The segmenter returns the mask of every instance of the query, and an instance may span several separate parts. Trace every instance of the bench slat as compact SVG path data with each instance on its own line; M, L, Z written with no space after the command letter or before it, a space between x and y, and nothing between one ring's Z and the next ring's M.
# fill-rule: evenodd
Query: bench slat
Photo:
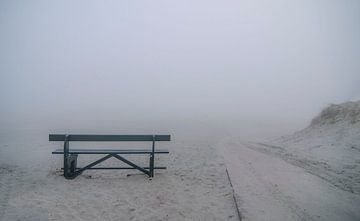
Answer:
M93 170L102 169L100 170L106 169L110 170L115 169L121 169L128 170L135 169L137 168L129 167L91 167L93 168L89 168L87 169ZM167 167L154 167L154 169L167 169ZM150 167L141 167L145 169L150 169Z
M105 170L103 169L108 170L119 169L128 170L135 169L137 168L129 167L90 167L92 168L88 168L88 170ZM154 167L154 169L167 169L167 167L163 167L162 166L158 167ZM142 166L142 168L146 169L150 169L150 167L144 166L146 167ZM76 169L81 169L81 167L77 167ZM61 168L62 170L64 169L62 168Z
M152 141L153 139L153 135L101 135L81 134L70 134L68 138L69 138L69 141L100 141L98 142L105 141ZM65 137L65 134L49 134L49 141L64 141ZM155 141L170 141L171 138L170 135L155 135Z
M69 152L71 154L149 154L152 152L151 149L70 149ZM168 150L164 149L156 149L154 153L159 154L168 154L169 152ZM54 151L53 150L52 154L64 154L64 153L63 149L58 149Z

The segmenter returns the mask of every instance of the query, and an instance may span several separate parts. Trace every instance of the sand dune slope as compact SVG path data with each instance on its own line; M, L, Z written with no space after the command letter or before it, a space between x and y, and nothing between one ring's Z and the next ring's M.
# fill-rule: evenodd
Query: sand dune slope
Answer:
M360 220L360 211L358 208L360 201L360 196L345 191L318 177L309 173L302 168L289 163L277 156L262 152L254 144L238 141L234 138L220 142L218 147L224 154L224 155L236 194L236 197L244 220L316 220L345 220Z

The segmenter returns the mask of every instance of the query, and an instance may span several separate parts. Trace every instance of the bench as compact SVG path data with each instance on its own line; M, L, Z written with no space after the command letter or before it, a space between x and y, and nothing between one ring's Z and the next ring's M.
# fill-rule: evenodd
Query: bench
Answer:
M63 148L53 151L52 154L59 154L63 155L63 165L64 177L67 179L73 179L86 170L103 169L136 169L153 178L155 169L166 169L166 167L154 167L155 154L168 154L170 151L163 149L155 149L155 142L162 141L170 141L170 135L105 135L63 134L49 134L49 141L59 141L64 142ZM152 142L151 148L147 149L75 149L70 149L70 142L119 142L123 141L130 142ZM77 156L82 154L105 154L105 156L83 167L77 167ZM149 155L149 167L140 166L130 161L121 155L138 154ZM94 167L94 166L112 157L113 157L121 161L130 166L131 167Z

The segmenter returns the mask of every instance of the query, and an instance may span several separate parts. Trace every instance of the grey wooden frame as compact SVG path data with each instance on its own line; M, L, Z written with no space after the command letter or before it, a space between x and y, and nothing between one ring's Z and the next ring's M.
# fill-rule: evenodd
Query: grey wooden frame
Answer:
M73 179L79 175L84 171L90 169L136 169L153 178L155 169L166 169L166 167L154 167L155 154L166 154L170 152L166 150L155 151L155 141L171 141L171 135L96 135L74 134L49 134L49 141L63 141L64 143L62 152L58 150L51 153L54 154L63 154L63 165L64 177L67 179ZM91 141L98 142L111 141L115 142L126 141L138 141L136 142L149 141L153 142L151 150L106 150L82 149L84 151L78 150L71 152L69 142L71 141ZM149 167L142 167L128 160L119 154L149 154ZM77 168L77 158L79 154L105 154L107 155L81 168ZM93 167L96 165L110 158L113 157L129 165L131 167Z

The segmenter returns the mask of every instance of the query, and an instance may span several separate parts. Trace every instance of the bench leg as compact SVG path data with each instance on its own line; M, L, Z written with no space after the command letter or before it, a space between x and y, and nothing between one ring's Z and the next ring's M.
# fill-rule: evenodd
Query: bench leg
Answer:
M149 177L152 177L150 178L154 177L154 165L155 149L155 137L153 134L152 145L152 151L150 155L150 166L149 164L150 170Z
M71 179L71 174L70 170L69 157L70 157L69 150L69 135L65 135L64 144L63 164L64 177L67 179Z
M76 154L71 154L67 156L65 160L66 162L64 166L64 177L67 179L72 179L76 177L78 174L76 172L77 164L77 159L78 155ZM75 175L76 173L76 176Z
M150 161L149 170L150 174L149 172L149 177L154 177L154 154L151 153L150 156Z

